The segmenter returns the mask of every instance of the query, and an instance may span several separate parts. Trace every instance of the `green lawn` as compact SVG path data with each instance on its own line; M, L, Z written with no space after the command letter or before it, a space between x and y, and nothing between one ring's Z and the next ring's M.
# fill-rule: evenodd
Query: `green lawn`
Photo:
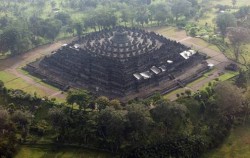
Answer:
M221 75L221 76L218 77L219 81L225 81L229 80L239 74L238 72L227 71L226 73ZM201 89L201 90L205 90L205 88L209 86L209 83L205 83L207 84L204 84L202 88ZM211 83L213 83L218 82L216 80L212 80Z
M181 30L176 29L178 28L172 27L155 27L157 28L153 28L149 30L155 31L155 32L165 36L168 37L173 38L177 38L178 40L178 35L177 33Z
M230 79L236 76L237 74L238 76L238 72L227 71L227 72L218 77L219 81L225 81ZM203 75L203 76L192 82L186 85L188 86L185 87L191 87L196 84L200 82L206 78L212 73L217 69L215 69L213 70L208 72L204 74ZM180 88L178 89L177 89L163 96L163 97L167 99L168 98L171 96L178 94L184 93L186 89L187 88ZM200 89L202 90L205 90L206 87L208 87L209 83L204 84ZM217 81L213 80L210 82L213 83Z
M223 143L221 146L208 153L204 155L204 158L249 158L250 156L250 123L246 124L248 125L237 127L232 129L229 136L228 137Z
M1 80L5 83L15 79L17 79L17 77L13 75L11 75L11 74L4 71L0 71L0 80Z
M36 92L38 96L42 97L47 95L46 94L46 93L40 89L35 87L36 86L33 86L29 84L22 79L17 77L14 75L12 75L12 74L5 71L0 71L0 80L2 80L7 88L10 89L19 89L23 90L28 93L30 94L34 94L34 92Z
M44 90L40 89L37 87L33 85L28 83L24 80L21 78L19 78L12 74L5 71L0 71L0 80L2 80L7 88L10 89L20 89L32 95L35 93L40 97L48 96L48 95ZM42 82L41 81L40 79L33 77L32 77L35 81L44 86L50 87L52 89L60 91L56 88L46 84ZM66 100L61 98L56 98L56 100L60 102L64 102ZM27 76L31 77L30 75L26 74ZM25 75L25 71L21 71L24 73Z
M230 79L234 77L239 74L238 72L228 71L226 73L218 77L220 81L225 81Z
M17 154L14 158L109 158L113 156L108 153L107 153L99 151L91 150L76 148L68 148L54 149L50 148L52 147L46 146L32 145L34 146L22 146Z

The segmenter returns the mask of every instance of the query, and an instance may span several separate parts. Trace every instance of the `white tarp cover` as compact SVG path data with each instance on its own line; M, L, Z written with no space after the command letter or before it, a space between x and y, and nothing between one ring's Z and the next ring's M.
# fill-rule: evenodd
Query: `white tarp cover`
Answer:
M152 74L152 73L149 72L151 71L146 71L139 74L145 79L147 79L151 78Z
M151 67L150 70L156 74L158 74L162 71L160 69L155 66Z
M167 64L168 62L170 64L174 62L171 60L167 60Z
M209 62L208 67L214 67L214 64L210 63Z
M181 53L179 54L185 59L189 59L189 57L190 57L196 53L196 51L192 50L187 50L189 51L184 51Z
M133 76L138 80L139 80L143 77L138 73L133 74Z
M75 44L74 47L75 49L76 47L76 49L80 47L80 45L79 44Z

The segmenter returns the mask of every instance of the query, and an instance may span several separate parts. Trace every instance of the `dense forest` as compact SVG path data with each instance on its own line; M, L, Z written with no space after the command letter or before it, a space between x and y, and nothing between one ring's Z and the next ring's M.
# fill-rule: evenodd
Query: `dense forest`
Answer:
M68 37L82 34L91 31L96 31L101 29L108 28L118 25L133 26L141 27L146 26L171 24L176 23L181 26L184 26L185 21L194 17L201 17L205 9L198 4L196 0L166 1L136 0L73 0L61 1L63 0L52 0L48 1L40 0L35 1L31 0L27 1L7 0L1 0L0 28L1 30L0 34L1 52L15 54L21 53L35 46L53 41L57 38Z
M57 39L75 36L81 36L91 31L95 31L120 25L126 26L139 27L159 26L160 25L176 26L179 28L183 28L192 36L199 36L209 42L218 46L222 51L226 50L228 45L225 45L224 38L228 36L236 59L237 61L242 50L242 45L248 41L249 27L249 6L242 6L233 12L229 11L236 8L237 1L232 1L232 5L216 5L215 7L220 14L218 14L215 22L217 29L211 24L206 23L205 26L197 25L196 22L203 18L211 9L210 0L204 0L200 1L194 0L171 0L167 1L163 0L100 0L52 0L48 1L40 0L35 1L1 0L0 9L1 12L0 17L0 53L11 55L19 54L39 45L51 42ZM221 36L217 37L218 32Z
M6 89L1 82L1 92L0 99L1 103L0 116L1 127L0 142L0 154L4 157L12 157L18 148L18 144L39 144L39 138L46 138L48 144L53 144L55 148L67 145L71 145L89 148L102 149L110 152L118 156L127 157L200 157L201 154L219 145L228 134L232 126L246 123L249 119L249 90L245 89L239 89L235 84L240 81L246 85L249 74L245 72L235 79L237 82L219 82L209 85L205 90L199 91L191 96L189 91L181 95L175 102L171 102L161 97L161 95L157 94L145 100L132 100L126 104L121 103L117 100L110 100L103 96L95 97L86 91L80 90L74 90L70 92L67 98L67 103L60 104L46 98L39 98L35 95L30 95L20 90Z

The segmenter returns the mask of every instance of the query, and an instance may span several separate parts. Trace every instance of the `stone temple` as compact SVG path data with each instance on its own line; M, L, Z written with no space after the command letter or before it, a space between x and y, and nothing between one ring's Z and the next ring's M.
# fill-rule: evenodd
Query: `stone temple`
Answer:
M165 93L184 85L200 76L207 68L207 64L204 60L205 56L175 41L170 40L153 32L148 32L144 30L133 28L116 27L112 29L91 33L85 36L80 39L69 44L65 44L58 50L53 52L49 55L35 62L29 64L25 67L30 73L41 78L46 82L65 90L72 87L86 89L97 95L104 95L113 98L119 98L122 100L128 100L136 97L143 98L151 95L156 92Z

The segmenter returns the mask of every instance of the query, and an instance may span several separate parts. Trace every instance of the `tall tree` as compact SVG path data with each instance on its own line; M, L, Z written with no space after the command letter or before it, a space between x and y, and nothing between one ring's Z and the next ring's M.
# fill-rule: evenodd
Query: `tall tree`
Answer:
M97 105L97 108L100 110L102 110L109 106L110 102L108 98L104 96L99 96L101 97L98 97L95 101Z
M132 142L135 142L135 145L141 145L147 141L148 141L150 133L149 133L152 126L151 126L153 122L149 112L147 108L144 105L140 104L132 104L128 106L127 107L128 112L126 116L127 120L127 130L129 137Z
M186 106L179 104L171 102L168 102L164 101L159 104L153 109L151 110L151 114L156 123L162 123L166 126L165 127L169 133L169 134L172 132L180 131L180 129L185 127L184 125L187 121L187 116L188 112Z
M88 106L90 101L90 97L89 92L88 92L84 90L72 90L74 91L70 91L66 99L67 103L72 105L72 107L74 103L78 105L79 106L79 110L84 109L85 111Z
M62 25L65 25L63 26L68 25L72 22L71 17L68 13L60 12L61 13L57 13L55 16L55 19L57 19L61 21L62 23Z
M227 32L227 28L230 27L235 27L236 25L236 19L233 14L229 13L222 13L218 15L216 21L217 26L220 32L223 39L224 40L226 36Z
M125 122L125 117L123 112L114 110L112 107L110 107L101 111L98 118L98 131L101 137L106 141L105 145L108 145L112 152L117 152L121 146L124 138Z
M19 36L18 31L16 29L12 28L9 28L5 30L4 31L1 35L0 37L0 41L1 47L0 45L1 52L5 52L9 50L14 49L14 45L13 44L17 43Z
M228 37L233 48L234 53L236 61L240 60L239 59L239 56L242 51L242 46L247 43L250 42L250 30L242 27L231 27L229 28L228 29Z
M224 117L226 117L229 121L233 121L235 116L242 110L242 101L243 103L242 91L237 87L228 82L222 82L218 84L217 84L214 89L215 90L216 100L217 105L219 109L220 114Z
M50 119L53 129L55 129L56 130L58 134L63 135L64 135L67 127L66 124L67 120L67 116L65 116L65 114L62 108L61 108L54 107L49 110L48 115ZM58 137L57 138L58 140Z
M149 6L149 9L152 16L155 21L157 21L158 27L161 21L162 24L167 18L168 16L169 18L170 10L166 4L164 3L156 3L158 4L153 4Z
M185 17L189 16L191 9L192 4L189 1L185 0L179 0L175 1L171 8L171 11L174 17L175 17L175 21L177 21L180 16L185 16Z
M78 38L80 38L82 34L83 29L83 25L79 22L78 22L74 24L74 29L76 30Z
M147 24L149 20L149 14L150 16L148 8L144 6L143 6L141 7L140 7L136 14L136 20L135 18L136 22L138 22L143 27L145 23Z
M10 115L7 110L3 109L1 109L2 107L0 106L0 156L8 158L9 157L13 157L15 153L17 144L16 129L13 123L10 119Z
M232 4L234 8L237 2L237 0L232 0Z
M22 133L22 137L24 140L25 141L27 136L29 132L29 126L31 122L32 115L28 112L24 112L20 110L16 110L18 111L15 111L11 118L14 123L16 124L19 129L21 129Z

